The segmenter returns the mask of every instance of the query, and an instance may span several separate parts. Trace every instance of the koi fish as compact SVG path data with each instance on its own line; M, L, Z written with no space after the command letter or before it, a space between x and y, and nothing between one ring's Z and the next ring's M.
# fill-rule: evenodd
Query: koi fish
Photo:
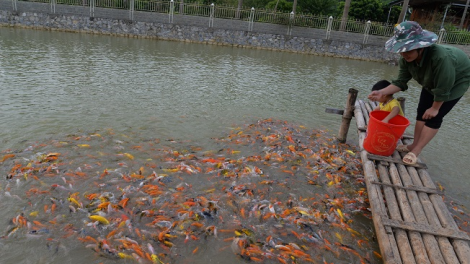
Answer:
M1 162L3 162L8 159L15 157L15 154L7 154L2 158Z
M76 205L80 208L84 207L82 205L82 204L78 202L75 198L71 197L69 197L68 200L72 203Z
M104 225L109 225L110 223L106 218L98 215L90 215L89 218L93 221L97 221Z
M40 211L34 211L29 214L29 215L33 217L37 217L39 212Z
M21 227L17 226L14 226L14 227L8 230L6 235L1 238L9 237L16 233L19 229Z
M338 214L341 218L341 219L345 221L346 220L343 213L342 212L339 208L336 210Z
M121 252L119 252L118 255L121 259L126 259L135 260L135 258L131 255L126 254Z
M124 153L125 156L131 160L134 160L134 156L133 155L128 153Z

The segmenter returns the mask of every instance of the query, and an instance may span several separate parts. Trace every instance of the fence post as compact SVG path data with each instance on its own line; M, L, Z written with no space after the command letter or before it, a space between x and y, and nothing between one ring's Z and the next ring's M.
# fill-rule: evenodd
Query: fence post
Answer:
M169 16L169 23L173 23L174 6L174 0L172 0L170 1Z
M56 5L56 0L52 0L50 1L51 5L51 12L55 14L56 8L55 9Z
M366 44L368 40L369 36L370 29L371 25L371 21L369 21L371 20L367 21L365 29L364 36L363 44Z
M12 0L12 2L13 8L12 6L13 10L13 11L17 12L18 11L17 6L17 0Z
M328 40L330 37L331 32L332 28L333 17L331 15L328 19L328 22L326 32L326 39Z
M288 28L287 35L291 35L292 33L292 28L294 20L294 13L293 10L290 14Z
M210 12L209 26L210 28L213 27L214 15L214 10L215 8L214 3L212 3L210 9L211 7Z
M94 17L95 4L95 0L90 0L90 16L91 18Z
M251 9L249 20L248 31L252 31L253 30L254 14L255 10L253 6Z
M134 6L135 0L130 0L130 4L129 15L129 19L132 20L134 19Z
M445 32L446 34L446 30L443 28L442 27L439 31L439 34L437 43L440 44L441 44L444 38Z

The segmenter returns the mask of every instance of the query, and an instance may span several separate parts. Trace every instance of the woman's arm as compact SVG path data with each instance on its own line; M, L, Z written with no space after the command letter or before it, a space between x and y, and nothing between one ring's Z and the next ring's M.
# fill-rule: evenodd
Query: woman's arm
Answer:
M401 88L395 85L391 84L390 85L383 89L377 91L373 91L368 95L368 99L374 101L378 101L381 96L384 95L388 95L393 94L397 92L401 91Z
M440 108L444 102L440 102L434 101L432 106L430 107L432 108L427 109L423 115L422 118L426 120L426 119L430 119L434 117L438 114Z

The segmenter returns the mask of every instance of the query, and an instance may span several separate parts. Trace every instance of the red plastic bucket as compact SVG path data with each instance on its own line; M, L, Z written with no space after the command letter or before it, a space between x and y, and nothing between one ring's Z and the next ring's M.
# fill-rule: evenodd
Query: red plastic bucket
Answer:
M364 149L373 154L384 156L388 156L392 155L396 147L398 141L401 137L410 123L408 119L402 116L398 115L393 118L387 123L381 121L390 113L386 111L379 110L370 112L369 125L368 123L367 134L363 144Z

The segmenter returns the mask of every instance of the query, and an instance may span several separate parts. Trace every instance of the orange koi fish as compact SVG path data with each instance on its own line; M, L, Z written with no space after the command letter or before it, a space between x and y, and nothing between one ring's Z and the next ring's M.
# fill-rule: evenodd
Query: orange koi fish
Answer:
M15 154L7 154L2 158L1 162L3 162L8 159L15 157Z

